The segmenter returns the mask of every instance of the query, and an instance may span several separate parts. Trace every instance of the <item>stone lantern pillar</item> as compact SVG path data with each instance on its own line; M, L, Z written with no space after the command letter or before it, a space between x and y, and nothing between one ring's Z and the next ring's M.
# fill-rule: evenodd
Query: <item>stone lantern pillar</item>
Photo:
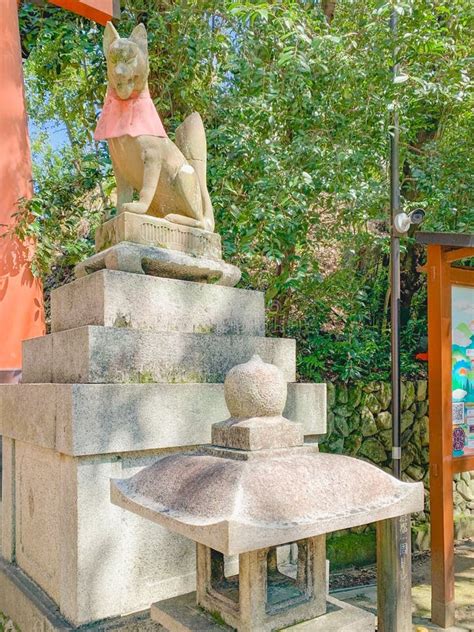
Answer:
M286 382L280 370L255 356L251 360L230 370L225 381L225 398L231 417L212 426L212 445L197 451L166 456L128 479L111 480L111 496L114 503L190 538L197 542L197 584L195 593L159 602L152 606L152 618L169 630L222 630L221 623L240 632L268 632L289 627L313 631L374 631L374 615L327 597L326 589L325 533L421 511L423 504L423 485L404 483L368 463L350 457L319 453L317 446L304 444L302 426L282 417L286 399ZM278 562L278 548L289 543L296 545L297 563L292 573L281 568ZM230 556L238 555L238 572L232 572Z

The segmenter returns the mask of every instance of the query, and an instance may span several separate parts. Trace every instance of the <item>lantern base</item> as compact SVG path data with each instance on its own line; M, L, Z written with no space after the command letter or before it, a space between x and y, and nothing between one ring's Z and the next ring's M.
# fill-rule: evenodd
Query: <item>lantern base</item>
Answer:
M230 632L233 628L224 624L218 615L214 616L198 606L196 602L196 592L157 602L151 606L151 619L160 624L170 632L194 632L198 630L206 630L206 632ZM293 632L375 632L375 616L371 613L343 602L328 595L327 602L327 613L316 618L299 623L284 629Z

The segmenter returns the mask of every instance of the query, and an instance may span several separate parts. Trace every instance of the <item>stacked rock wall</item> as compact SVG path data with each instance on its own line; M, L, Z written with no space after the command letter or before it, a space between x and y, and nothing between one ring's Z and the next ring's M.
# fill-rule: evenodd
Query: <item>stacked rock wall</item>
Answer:
M328 384L328 432L321 446L322 450L350 455L365 459L389 471L391 467L392 422L390 410L391 404L391 387L389 383L381 382L372 382L368 384ZM429 485L429 429L427 380L403 382L401 394L402 458L403 479L409 481L423 481L425 486L425 511L413 515L413 525L415 536L415 546L420 549L429 548L429 516L430 508ZM453 490L456 533L457 539L474 534L474 471L461 474L456 474L453 481Z

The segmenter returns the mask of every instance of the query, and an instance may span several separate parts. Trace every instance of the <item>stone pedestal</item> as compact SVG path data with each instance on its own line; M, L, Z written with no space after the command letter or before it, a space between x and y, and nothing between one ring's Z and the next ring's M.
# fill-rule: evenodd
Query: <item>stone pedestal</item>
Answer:
M118 270L127 272L210 283L227 286L235 286L242 276L238 268L222 261L221 239L218 234L169 222L152 216L129 213L122 213L103 224L96 232L96 254L76 266L76 276L81 277L102 269Z
M248 360L255 352L280 368L289 384L285 415L302 423L305 436L315 442L326 430L325 386L295 383L295 347L293 341L264 338L264 300L260 293L215 285L101 269L52 292L52 334L24 343L24 384L0 386L0 427L4 452L0 586L0 609L16 620L21 628L29 631L37 610L48 623L38 629L71 629L84 624L149 610L150 604L191 592L196 584L194 543L110 503L110 479L125 479L169 452L211 442L211 424L228 417L224 396L223 378L230 367ZM137 615L141 626L150 625L149 615ZM117 619L113 629L132 629L123 624Z
M163 219L147 215L124 212L109 220L99 227L95 235L96 252L99 252L124 241L132 243L178 251L197 257L206 257L210 259L222 260L221 238L219 234L181 225L173 224Z

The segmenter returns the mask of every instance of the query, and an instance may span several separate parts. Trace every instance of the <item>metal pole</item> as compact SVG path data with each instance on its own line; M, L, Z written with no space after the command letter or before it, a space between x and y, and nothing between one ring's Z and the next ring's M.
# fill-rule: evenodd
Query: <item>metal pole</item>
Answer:
M379 632L412 632L411 598L411 561L410 516L406 515L377 523L377 612ZM399 119L397 106L394 102L392 114L392 127L390 141L390 177L391 189L390 196L391 218L391 356L392 382L392 465L394 477L401 478L401 434L400 411L400 362L399 358L400 338L400 237L394 227L394 218L400 211L399 154ZM398 76L397 50L396 43L398 13L393 9L390 19L390 28L394 45L393 80Z
M390 197L391 219L391 362L392 390L392 468L394 476L401 478L401 434L400 411L400 238L394 226L394 218L400 211L399 153L399 116L397 106L394 102L392 116L392 132L390 138L390 176L391 192ZM397 12L393 10L390 19L390 28L393 40L396 41L398 16ZM399 67L396 59L398 52L395 45L394 52L393 78L397 78Z

